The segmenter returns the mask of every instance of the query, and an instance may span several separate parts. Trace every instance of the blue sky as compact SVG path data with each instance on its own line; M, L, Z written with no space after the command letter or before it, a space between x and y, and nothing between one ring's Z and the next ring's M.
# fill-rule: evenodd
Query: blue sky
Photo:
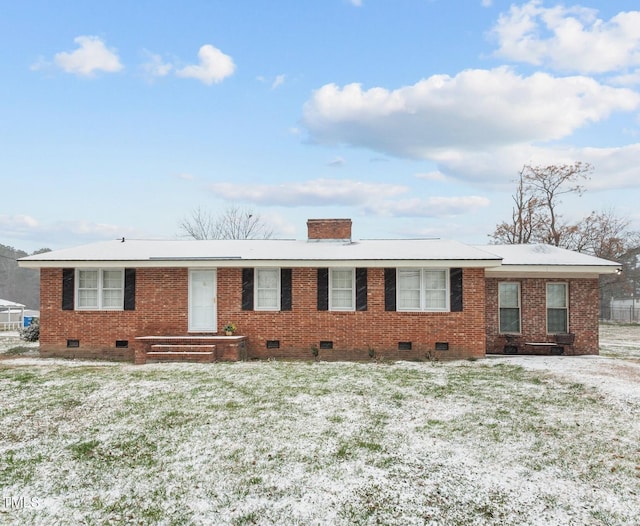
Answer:
M0 57L4 72L0 90L0 243L29 251L43 247L58 248L117 237L159 238L179 236L179 222L197 207L222 212L231 205L250 208L272 226L279 237L305 239L307 218L352 217L354 238L439 237L484 244L497 223L510 217L514 180L524 164L588 162L595 167L585 196L565 198L562 209L567 220L577 220L593 210L612 209L640 230L640 11L636 0L583 0L579 2L476 0L253 0L53 2L25 0L18 2L3 1L0 22Z

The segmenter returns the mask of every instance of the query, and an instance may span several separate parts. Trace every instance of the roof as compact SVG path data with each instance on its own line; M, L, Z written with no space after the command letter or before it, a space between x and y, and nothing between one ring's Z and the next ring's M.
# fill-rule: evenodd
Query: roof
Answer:
M616 272L620 267L619 263L552 246L536 244L518 245L468 245L452 240L426 239L361 240L352 242L319 240L145 240L127 239L100 242L24 257L19 260L20 266L29 268L60 267L64 266L81 268L106 267L241 267L249 266L276 267L286 266L311 267L365 266L370 267L399 266L462 267L485 267L488 276L495 275L506 276L510 273L540 275L595 275Z
M567 274L576 273L607 274L616 273L622 264L616 262L550 245L540 244L514 244L512 245L478 245L477 248L490 252L503 259L500 268L494 268L487 271L487 275L496 274L503 275L516 272L520 275L524 273L530 273L534 274L545 273Z
M500 256L459 242L439 239L365 240L352 242L283 240L140 240L127 239L96 243L29 256L19 260L20 266L31 268L70 266L87 268L93 266L179 267L214 266L218 267L243 266L277 266L290 265L312 267L316 266L365 265L370 267L394 265L489 267L500 265Z
M7 300L1 299L0 300L0 308L4 310L4 309L9 308L19 308L21 309L25 307L25 305Z

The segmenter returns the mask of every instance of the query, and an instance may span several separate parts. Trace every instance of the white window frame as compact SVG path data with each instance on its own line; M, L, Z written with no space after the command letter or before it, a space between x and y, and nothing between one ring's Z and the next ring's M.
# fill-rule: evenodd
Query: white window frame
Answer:
M356 297L355 268L329 268L329 281L328 285L329 293L329 311L355 311L356 307ZM333 306L334 293L334 289L333 280L334 272L347 272L351 272L351 306L349 307ZM342 290L350 290L348 289L339 289Z
M76 268L75 279L75 310L98 311L104 310L109 311L119 311L124 310L124 275L125 273L123 268ZM83 272L97 272L97 292L96 305L84 306L79 306L79 298L80 286L80 274ZM104 272L111 272L116 271L120 272L120 287L122 298L120 305L116 306L104 306ZM96 289L87 289L91 291Z
M522 311L521 288L521 282L512 281L498 282L498 334L522 334ZM518 309L518 331L503 331L502 324L501 312L503 308L508 309ZM515 285L517 288L517 307L510 306L503 307L501 303L501 298L500 287L503 285Z
M569 332L569 286L568 282L547 282L545 288L545 315L547 330L547 334L564 334ZM549 326L549 308L556 309L565 309L565 321L566 331L550 331ZM565 292L565 307L549 307L549 287L554 285L563 285Z
M396 299L397 311L402 312L450 312L450 268L419 268L403 267L396 269ZM420 303L419 308L404 308L400 307L400 274L405 271L416 271L417 269L420 273ZM445 303L443 307L439 308L427 308L426 303L426 290L425 286L426 280L425 275L430 272L444 272L444 276L445 286L444 291ZM442 289L433 289L437 291Z
M280 268L266 267L264 268L255 268L254 271L255 274L254 279L254 310L261 311L281 311L281 273ZM276 290L276 306L261 306L259 299L259 278L259 274L264 271L275 272L277 281ZM273 289L264 289L268 291Z

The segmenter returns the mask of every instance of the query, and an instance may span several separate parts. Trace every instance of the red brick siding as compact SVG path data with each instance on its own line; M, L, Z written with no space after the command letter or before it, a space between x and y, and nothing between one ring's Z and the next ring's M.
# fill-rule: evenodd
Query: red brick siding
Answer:
M308 239L351 239L352 221L349 219L310 219L307 221L308 233Z
M247 349L249 358L283 357L312 360L311 347L323 340L333 341L334 350L320 350L320 359L369 359L369 348L373 348L377 358L397 359L482 357L485 349L485 286L483 269L463 269L464 312L438 313L415 313L385 312L384 307L384 269L368 269L368 310L360 312L317 311L316 269L294 268L292 272L293 310L280 312L241 311L242 270L238 268L219 268L217 272L218 328L230 321L236 323L239 334L248 337ZM115 349L115 340L128 340L131 351L144 345L135 341L135 336L168 335L186 335L188 331L188 268L140 268L136 275L136 311L65 311L61 309L62 269L41 269L41 348L44 352L64 354L87 352L102 356L116 355L121 349ZM67 339L79 339L81 348L73 350L66 348ZM412 342L412 351L398 351L399 341ZM280 349L266 349L266 340L280 340ZM449 351L434 351L435 342L448 342Z
M498 283L502 281L513 281L521 283L521 325L522 335L516 340L523 352L522 343L527 342L541 342L552 341L552 337L546 334L546 282L568 282L569 292L569 332L574 333L576 337L573 347L565 349L565 354L574 354L578 355L599 353L598 325L598 304L599 288L597 279L508 279L487 278L486 283L486 302L487 353L502 353L506 342L503 336L499 335L498 314ZM527 352L542 354L550 353L548 348L528 348Z

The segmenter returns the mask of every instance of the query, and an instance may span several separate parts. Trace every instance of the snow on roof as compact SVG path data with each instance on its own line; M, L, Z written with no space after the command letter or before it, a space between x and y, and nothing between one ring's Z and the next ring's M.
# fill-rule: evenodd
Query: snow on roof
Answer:
M515 266L518 270L543 271L562 269L576 271L589 271L597 273L614 273L621 267L620 263L573 251L545 244L516 244L512 245L476 245L477 248L490 252L503 259L501 269L492 269L492 271L501 272L513 271Z
M314 262L401 262L459 262L461 266L496 266L500 264L500 257L485 250L454 241L437 239L367 240L348 242L286 240L139 240L128 239L101 242L29 256L19 260L21 266L34 268L58 266L72 262L76 267L99 263L135 263L144 266L193 266L195 262L225 266L241 266L251 262L255 263L296 262L310 265Z
M8 307L13 308L23 308L26 306L25 305L7 300L1 299L0 300L0 308L4 308Z

